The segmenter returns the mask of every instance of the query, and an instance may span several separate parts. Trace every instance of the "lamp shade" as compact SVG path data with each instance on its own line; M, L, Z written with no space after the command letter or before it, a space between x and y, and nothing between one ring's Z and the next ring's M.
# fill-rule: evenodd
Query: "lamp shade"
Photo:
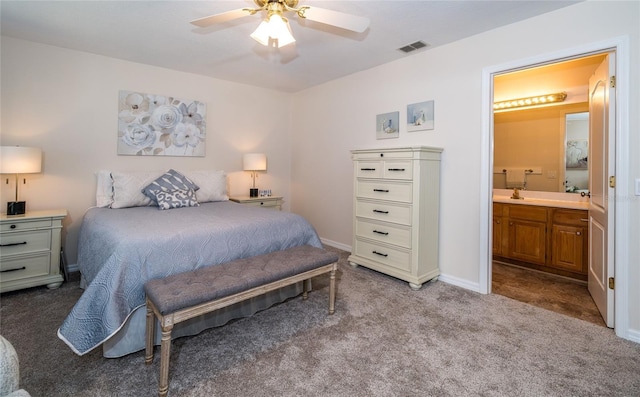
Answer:
M259 153L249 153L243 155L243 170L248 171L265 171L267 168L267 158L265 154Z
M0 173L20 174L31 173L37 173L41 172L42 164L42 151L38 148L14 146L2 146L0 149Z
M262 21L258 28L249 36L264 46L270 46L269 39L277 39L277 47L283 47L296 41L291 32L290 26L287 20L278 14L273 14L266 21Z

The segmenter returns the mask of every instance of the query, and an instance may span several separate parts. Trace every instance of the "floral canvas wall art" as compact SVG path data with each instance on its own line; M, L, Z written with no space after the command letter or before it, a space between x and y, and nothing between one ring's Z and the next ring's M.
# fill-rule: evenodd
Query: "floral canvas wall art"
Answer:
M199 101L128 91L119 91L118 138L117 151L119 155L179 156L188 156L201 157L205 156L206 122L206 105Z

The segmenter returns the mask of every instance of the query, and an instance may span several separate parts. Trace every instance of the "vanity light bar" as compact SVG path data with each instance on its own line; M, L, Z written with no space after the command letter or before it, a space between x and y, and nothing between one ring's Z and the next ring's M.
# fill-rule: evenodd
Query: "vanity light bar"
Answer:
M559 93L556 93L510 100L505 101L495 102L493 106L494 110L506 110L510 109L526 107L531 106L537 106L560 102L563 102L567 96L567 92L563 92Z

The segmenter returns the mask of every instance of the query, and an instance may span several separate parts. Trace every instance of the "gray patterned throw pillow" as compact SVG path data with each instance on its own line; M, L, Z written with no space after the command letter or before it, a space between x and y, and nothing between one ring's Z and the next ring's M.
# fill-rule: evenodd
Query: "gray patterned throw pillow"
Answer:
M199 186L179 172L171 169L153 181L142 190L142 194L157 202L155 192L162 191L168 192L170 191L190 189L194 191L198 190Z
M159 190L150 192L154 194L154 198L158 204L159 210L166 210L175 208L199 206L200 205L196 198L195 190L191 189L179 189L175 190L167 191Z

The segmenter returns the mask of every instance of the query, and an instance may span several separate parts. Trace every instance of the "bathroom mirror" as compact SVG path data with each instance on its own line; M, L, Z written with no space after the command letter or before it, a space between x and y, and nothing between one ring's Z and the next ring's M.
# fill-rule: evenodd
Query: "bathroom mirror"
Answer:
M588 102L570 104L504 112L494 114L494 189L506 189L506 173L501 171L511 168L523 168L533 171L526 174L526 190L554 192L567 192L567 186L571 186L570 192L581 192L588 188L588 179L587 160L585 150L588 146Z
M570 113L565 116L565 178L565 191L568 193L575 193L588 192L589 186L588 157L589 117L589 112L583 112L579 113Z

